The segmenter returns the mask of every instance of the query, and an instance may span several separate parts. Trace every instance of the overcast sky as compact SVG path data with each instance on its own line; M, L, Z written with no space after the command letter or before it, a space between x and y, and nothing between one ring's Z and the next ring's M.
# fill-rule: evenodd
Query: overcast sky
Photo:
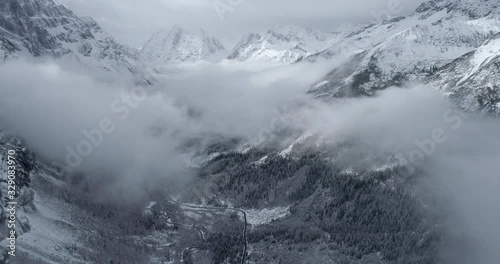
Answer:
M328 31L335 29L339 24L364 22L376 19L373 14L385 11L391 11L395 16L408 14L414 10L423 0L312 0L140 0L55 0L64 4L80 16L90 16L97 20L104 29L122 43L135 47L140 47L149 38L151 34L163 28L169 28L175 23L188 29L201 28L205 29L208 33L217 37L226 45L232 45L245 33L264 31L276 24L291 24L311 27Z

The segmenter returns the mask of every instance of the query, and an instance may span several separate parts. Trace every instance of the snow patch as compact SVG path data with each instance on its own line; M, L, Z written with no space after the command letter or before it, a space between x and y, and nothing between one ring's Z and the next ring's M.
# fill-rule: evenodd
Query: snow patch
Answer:
M293 149L294 145L293 143L292 145L291 145L286 149L282 150L279 154L281 157L285 157L289 155Z
M203 217L201 215L192 211L184 211L184 215L189 218L196 219L194 220L199 220Z
M326 80L324 81L322 81L313 86L315 90L316 89L317 89L327 84L328 83L330 82Z
M313 135L314 134L308 133L306 133L300 137L292 144L287 148L281 151L278 155L282 156L280 157L285 157L289 155L292 152L293 148L295 145L304 141Z
M236 148L235 152L238 153L245 154L249 151L254 147L251 143L247 143L242 145L241 145Z
M264 164L265 162L268 158L268 156L265 156L263 157L257 161L251 163L252 165L256 165L258 166Z
M291 207L287 206L289 207L278 207L266 209L256 210L258 209L253 209L245 210L247 215L247 222L251 225L262 225L270 223L274 220L280 219L285 217L290 214L289 209Z
M343 174L355 174L355 171L351 168L347 168L349 169L345 169L340 172Z
M155 201L150 201L152 202L149 202L148 206L146 206L143 212L144 215L151 215L152 213L152 207L157 204L156 203Z
M31 231L24 234L18 237L18 249L24 254L28 255L45 263L74 263L79 262L65 249L70 246L84 246L79 242L75 240L75 236L80 234L78 229L71 220L72 213L65 210L66 204L51 199L49 200L43 199L35 192L35 204L38 211L30 213L19 212L22 217L26 216L29 220ZM52 261L52 259L56 259L60 261Z
M472 68L469 73L462 78L458 83L462 83L475 73L484 65L490 62L491 60L500 55L500 38L495 38L497 39L492 39L477 49L474 54L471 60Z
M378 172L384 171L396 168L399 164L398 163L395 163L391 164L387 164L377 167L373 167L372 170Z

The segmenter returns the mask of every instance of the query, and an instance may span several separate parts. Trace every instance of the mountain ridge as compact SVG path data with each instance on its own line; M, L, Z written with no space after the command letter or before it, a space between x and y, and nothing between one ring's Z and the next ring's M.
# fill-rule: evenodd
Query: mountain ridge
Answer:
M137 74L140 66L136 65L137 54L135 50L126 47L118 43L100 27L96 21L88 17L79 17L65 7L57 4L51 0L5 0L0 3L0 58L4 61L25 56L41 57L45 56L60 58L71 54L88 67L114 73L132 75Z
M341 41L321 52L304 58L304 61L313 62L319 59L333 59L346 54L350 57L347 63L338 67L330 72L327 76L312 87L310 92L317 97L336 97L366 95L373 95L375 91L392 86L400 86L412 81L421 80L432 73L438 68L442 67L457 58L476 49L495 34L500 32L499 10L497 4L492 1L483 1L491 5L489 12L485 12L483 7L468 1L443 1L439 0L424 3L411 15L394 19L387 20L377 24L370 24L351 34Z
M225 55L225 49L219 40L206 34L203 29L199 29L195 32L191 31L187 31L178 25L174 25L171 29L166 29L156 32L152 36L143 46L139 56L142 61L148 63L168 63L193 62L203 60L215 62L220 61Z
M490 77L500 75L500 34L496 34L475 50L456 59L443 67L437 72L426 80L426 82L442 92L456 102L461 108L471 112L482 112L487 114L500 115L500 82L495 78Z
M246 61L263 61L279 63L292 63L304 56L318 51L327 46L329 41L334 41L338 34L326 33L310 28L304 28L293 25L288 25L280 26L276 25L271 29L267 30L265 34L255 33L251 33L244 36L233 49L228 58L229 60Z

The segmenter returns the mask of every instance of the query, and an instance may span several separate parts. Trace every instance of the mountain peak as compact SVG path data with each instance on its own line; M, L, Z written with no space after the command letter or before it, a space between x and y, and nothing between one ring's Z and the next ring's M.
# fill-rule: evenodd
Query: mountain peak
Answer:
M227 59L236 59L241 61L256 60L269 61L283 63L291 63L296 61L301 57L310 53L316 52L324 47L333 36L333 34L325 33L309 28L305 28L294 25L276 25L262 35L255 33L245 35L239 42Z
M164 29L155 33L146 43L142 48L140 56L143 61L151 63L193 62L200 60L215 61L221 59L225 50L222 44L215 38L208 35L202 28L194 31L188 31L178 25L175 25L169 29Z
M42 56L61 57L67 55L73 55L90 68L95 68L111 72L130 74L136 71L134 64L135 58L134 52L116 42L113 38L104 32L95 20L87 17L79 17L65 7L57 4L52 0L1 0L0 5L0 60L5 60L23 55L30 54L35 57Z
M319 41L325 41L327 38L327 34L311 28L306 28L294 25L275 25L272 29L268 30L267 34L273 34L283 38L287 41L295 40L300 41L306 38L311 38L315 39Z

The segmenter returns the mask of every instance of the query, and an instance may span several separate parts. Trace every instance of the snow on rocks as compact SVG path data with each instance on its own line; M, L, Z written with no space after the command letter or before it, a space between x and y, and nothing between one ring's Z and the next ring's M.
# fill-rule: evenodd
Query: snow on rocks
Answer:
M280 219L285 217L290 214L289 207L290 209L289 205L288 207L280 207L260 209L261 210L255 209L251 209L245 210L247 215L247 220L248 224L256 226L258 225L262 225L270 223L274 220Z

